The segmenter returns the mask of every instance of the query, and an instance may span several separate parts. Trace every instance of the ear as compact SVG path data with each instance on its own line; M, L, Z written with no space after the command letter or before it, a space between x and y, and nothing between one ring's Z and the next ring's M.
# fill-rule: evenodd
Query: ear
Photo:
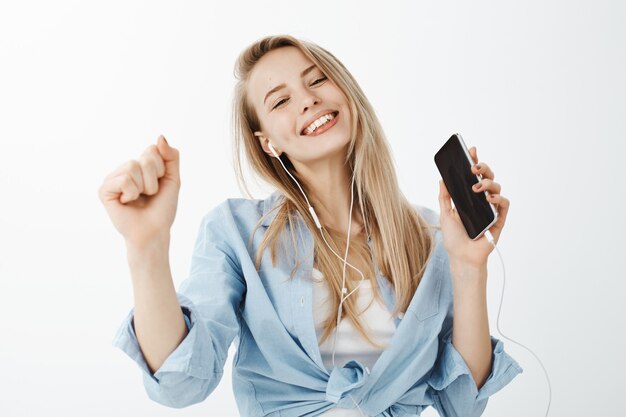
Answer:
M268 145L269 143L269 138L265 137L260 131L257 131L253 134L258 137L262 148L270 157L275 157L273 153L271 151ZM273 146L275 151L277 152L279 156L283 153L281 151L274 146Z

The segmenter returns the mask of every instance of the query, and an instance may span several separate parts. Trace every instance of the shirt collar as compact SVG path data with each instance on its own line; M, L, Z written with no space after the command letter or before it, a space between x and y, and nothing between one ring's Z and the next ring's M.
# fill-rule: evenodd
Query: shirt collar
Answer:
M276 190L264 199L263 210L263 216L264 218L261 224L267 228L271 223L275 217L279 209L278 206L283 203L285 199L284 195L279 191L281 190Z
M261 224L268 228L272 221L275 217L280 205L285 201L285 197L280 190L276 190L264 199L263 208L263 214L264 218ZM383 298L387 305L389 311L392 311L395 306L395 297L392 286L383 276L376 263L375 266L375 272ZM300 222L300 226L304 229L303 242L303 249L305 254L311 254L310 259L306 258L304 266L310 274L312 269L313 238L299 212L296 212L296 219ZM400 321L399 317L394 317L396 326L397 327ZM371 239L367 239L371 250L373 250Z

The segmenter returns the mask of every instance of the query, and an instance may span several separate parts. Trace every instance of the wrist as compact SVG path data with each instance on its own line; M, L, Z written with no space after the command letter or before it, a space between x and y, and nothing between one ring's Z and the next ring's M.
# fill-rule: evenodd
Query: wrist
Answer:
M461 261L450 259L450 265L451 269L460 270L465 270L478 272L487 271L487 262L479 262Z
M485 282L487 277L487 263L476 263L468 262L450 261L450 270L453 280L467 282Z
M169 249L170 240L170 236L169 232L159 235L155 236L149 239L144 240L136 241L127 240L125 241L128 252L137 253L148 252L157 250L162 249Z
M161 235L163 236L156 237L147 242L141 243L126 242L128 263L132 267L139 265L145 265L147 262L153 264L159 264L165 262L169 262L169 252L170 240L169 235Z

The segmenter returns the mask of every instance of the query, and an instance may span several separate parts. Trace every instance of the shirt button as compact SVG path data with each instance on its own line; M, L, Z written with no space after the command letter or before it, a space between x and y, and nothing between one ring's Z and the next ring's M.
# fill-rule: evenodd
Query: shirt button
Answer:
M302 296L300 300L300 304L302 308L304 305L304 296Z

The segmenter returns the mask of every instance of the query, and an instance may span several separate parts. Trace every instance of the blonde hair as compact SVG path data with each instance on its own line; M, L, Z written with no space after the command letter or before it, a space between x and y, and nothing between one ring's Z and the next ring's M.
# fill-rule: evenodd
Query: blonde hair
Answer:
M330 288L332 312L338 310L342 285L343 263L329 250L310 216L306 202L297 186L284 170L278 160L266 154L254 132L262 129L254 108L247 98L249 76L257 62L267 53L278 48L290 46L296 47L322 71L347 97L352 118L350 139L345 162L355 176L355 210L358 203L362 209L371 235L374 256L381 273L391 284L395 292L396 304L393 316L406 310L420 282L433 247L433 239L427 222L406 199L399 188L388 143L381 126L370 103L354 78L339 60L325 49L311 42L300 40L288 35L266 36L243 49L236 62L234 72L237 82L234 90L233 107L234 164L239 186L251 197L242 172L242 161L244 152L254 173L279 190L286 197L277 209L276 216L267 230L255 256L255 266L259 269L263 253L267 247L271 248L272 265L276 265L277 246L281 232L288 221L294 249L297 245L294 233L294 215L296 211L303 214L304 221L314 238L314 256L316 268L320 270ZM363 273L371 282L375 297L385 305L378 288L373 258L372 260L366 236L353 242L351 237L350 252L359 265L368 265ZM382 347L370 338L359 319L355 295L344 300L342 317L348 317L362 336L375 346ZM329 243L338 254L345 254L345 240L347 235L324 227L324 232L331 236ZM361 276L349 266L346 271L346 285L349 293L357 286ZM332 334L336 324L336 314L326 319L320 343ZM281 159L309 196L306 182L295 171L287 156L283 154ZM296 252L295 265L291 274L292 279L299 265ZM261 223L261 219L254 229L250 241Z

